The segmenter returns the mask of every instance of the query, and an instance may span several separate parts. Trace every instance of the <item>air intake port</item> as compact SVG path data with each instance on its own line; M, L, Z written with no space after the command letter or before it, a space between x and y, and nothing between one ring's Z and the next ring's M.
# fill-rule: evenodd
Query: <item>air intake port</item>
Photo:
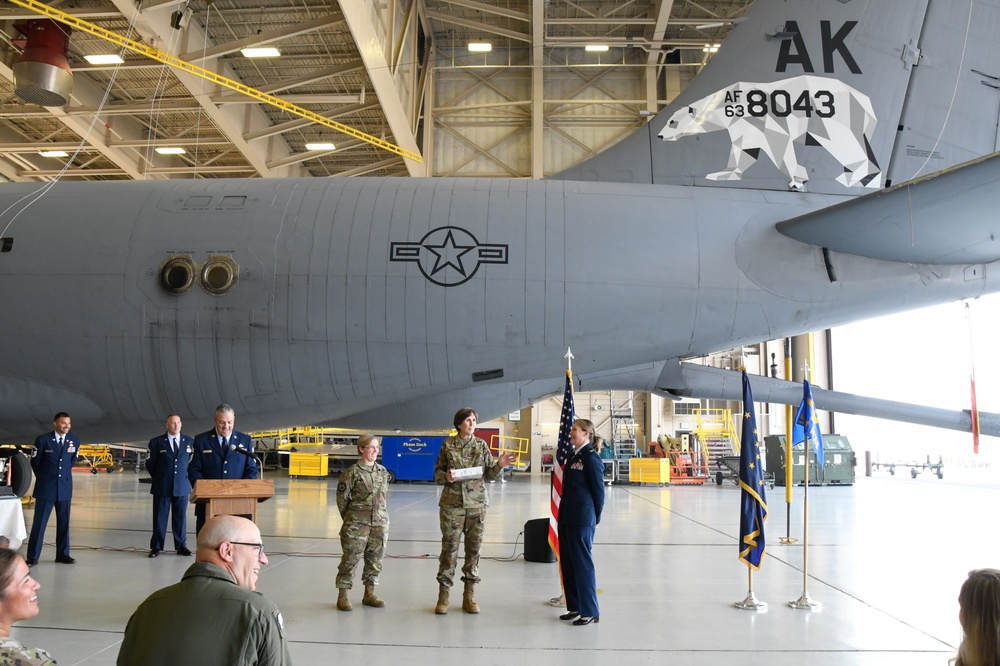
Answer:
M201 268L201 287L210 294L219 295L226 293L238 282L238 268L234 261L228 256L212 256Z
M160 272L160 281L164 289L173 294L181 294L187 291L193 286L197 273L197 269L190 257L185 256L172 258L165 263Z

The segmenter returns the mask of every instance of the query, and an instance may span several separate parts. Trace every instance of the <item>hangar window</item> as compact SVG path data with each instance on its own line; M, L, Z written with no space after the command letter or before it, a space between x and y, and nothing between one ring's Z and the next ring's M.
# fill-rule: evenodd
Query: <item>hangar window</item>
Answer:
M701 408L701 402L686 402L682 401L673 403L674 411L674 415L692 415L695 409Z

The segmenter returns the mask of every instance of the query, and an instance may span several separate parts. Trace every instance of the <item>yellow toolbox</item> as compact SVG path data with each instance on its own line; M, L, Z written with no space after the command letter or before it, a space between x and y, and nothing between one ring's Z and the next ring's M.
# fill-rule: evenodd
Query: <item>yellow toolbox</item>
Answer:
M669 459L663 458L631 458L629 461L629 481L633 483L655 483L662 486L670 483L670 472Z
M328 477L329 467L328 455L324 453L307 453L291 452L289 458L289 477L305 476L310 477Z

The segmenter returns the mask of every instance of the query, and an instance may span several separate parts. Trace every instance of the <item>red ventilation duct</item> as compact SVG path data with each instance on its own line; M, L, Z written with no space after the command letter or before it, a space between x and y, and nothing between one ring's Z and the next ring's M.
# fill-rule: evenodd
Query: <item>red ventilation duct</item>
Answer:
M67 57L70 28L49 19L32 19L26 24L20 24L15 26L25 37L25 47L21 57L13 64L15 94L25 101L47 107L64 106L69 100L69 95L72 89L73 77Z

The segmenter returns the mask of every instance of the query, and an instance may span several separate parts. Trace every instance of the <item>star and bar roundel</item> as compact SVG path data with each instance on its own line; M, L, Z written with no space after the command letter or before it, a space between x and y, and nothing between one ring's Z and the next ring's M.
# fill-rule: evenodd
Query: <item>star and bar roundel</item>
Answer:
M390 262L415 262L426 279L439 286L450 287L461 285L471 279L482 264L508 264L508 244L480 243L472 233L459 227L447 226L430 230L419 242L390 242Z

